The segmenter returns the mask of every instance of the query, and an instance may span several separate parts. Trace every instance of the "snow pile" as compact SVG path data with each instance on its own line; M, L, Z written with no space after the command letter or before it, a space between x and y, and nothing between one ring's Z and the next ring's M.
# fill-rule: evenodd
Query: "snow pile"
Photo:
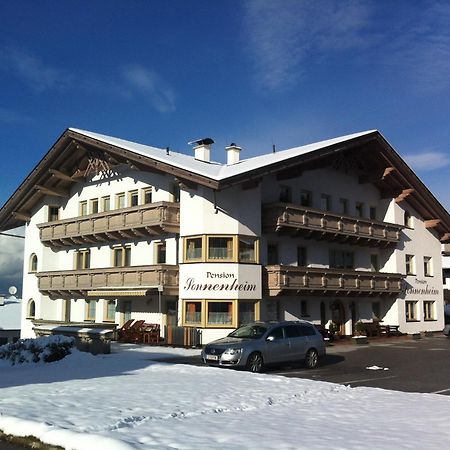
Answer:
M386 367L382 367L375 365L372 366L369 366L365 368L368 370L382 370L386 371L390 369Z
M47 336L34 339L21 339L14 343L4 345L0 347L0 358L9 361L12 365L26 363L51 362L59 360L70 354L74 343L74 338L59 335Z
M430 394L415 394L360 387L355 388L323 382L191 365L159 362L155 359L168 360L175 353L186 359L200 354L198 350L174 350L162 347L140 347L129 344L125 346L113 345L111 355L94 355L78 352L53 364L5 366L0 369L0 429L11 434L27 433L37 436L44 442L74 450L110 450L193 449L197 450L217 448L223 450L248 449L353 449L440 449L448 447L450 429L448 425L449 397Z

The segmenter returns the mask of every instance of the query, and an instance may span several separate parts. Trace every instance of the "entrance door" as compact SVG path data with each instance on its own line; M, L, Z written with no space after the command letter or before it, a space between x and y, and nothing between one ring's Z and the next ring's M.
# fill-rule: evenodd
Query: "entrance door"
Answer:
M339 333L342 335L345 335L345 311L344 306L340 300L335 300L331 305L331 317L333 322L337 325L339 329Z
M176 300L171 300L166 302L167 312L167 326L177 326L178 322L178 301Z

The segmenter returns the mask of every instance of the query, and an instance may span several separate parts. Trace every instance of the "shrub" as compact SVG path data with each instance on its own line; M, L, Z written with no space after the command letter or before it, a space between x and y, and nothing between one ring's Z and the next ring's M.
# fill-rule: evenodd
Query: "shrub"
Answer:
M0 346L0 359L8 360L12 365L33 362L51 362L59 360L71 353L71 349L74 344L74 338L59 335L41 337L34 339L21 339L14 343Z
M355 331L360 335L365 335L366 333L366 329L364 323L361 321L357 321L355 325Z

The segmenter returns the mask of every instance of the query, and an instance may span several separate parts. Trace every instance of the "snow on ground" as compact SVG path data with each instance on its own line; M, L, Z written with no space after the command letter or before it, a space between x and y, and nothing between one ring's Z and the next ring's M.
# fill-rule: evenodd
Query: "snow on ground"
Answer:
M360 387L352 388L336 384L264 374L260 375L231 370L156 362L155 359L199 354L198 350L186 350L125 345L115 345L111 355L94 356L76 351L65 359L51 364L27 364L11 367L0 360L0 429L7 433L37 436L46 442L77 450L175 449L330 449L438 449L447 448L450 438L448 423L450 397L428 394L415 394Z

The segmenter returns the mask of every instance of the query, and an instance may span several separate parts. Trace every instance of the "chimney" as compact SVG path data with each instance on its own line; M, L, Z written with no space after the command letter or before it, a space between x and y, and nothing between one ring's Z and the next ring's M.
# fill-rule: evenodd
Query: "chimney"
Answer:
M214 143L214 140L210 138L205 138L193 141L192 141L187 144L192 145L194 145L195 159L207 162L210 162L211 145Z
M230 165L238 163L240 159L240 154L241 148L236 145L235 143L231 143L230 146L226 147L227 155L227 165Z

